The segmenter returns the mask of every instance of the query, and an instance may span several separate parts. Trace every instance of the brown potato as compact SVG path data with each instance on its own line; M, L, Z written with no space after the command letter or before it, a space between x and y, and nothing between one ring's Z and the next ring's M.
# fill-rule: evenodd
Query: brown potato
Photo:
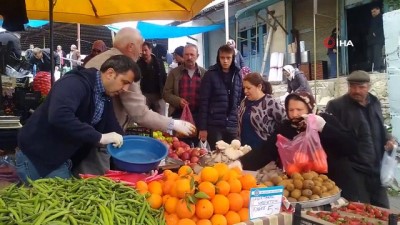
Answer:
M283 191L283 195L286 197L289 197L290 192L288 190L284 189Z
M309 197L314 193L309 189L303 189L302 192L302 196Z
M282 178L278 176L275 176L271 178L271 180L274 185L278 185L283 179Z
M294 184L290 183L291 184L287 184L286 189L289 191L293 191L295 188Z
M322 174L320 174L319 177L324 181L328 180L328 177L326 175Z
M298 199L299 202L308 201L309 201L309 198L305 196L300 196Z
M311 174L313 178L311 179L313 179L319 176L319 174L318 173L314 171L310 171L309 173Z
M297 199L296 199L292 197L288 197L287 200L290 202L297 202Z
M322 182L318 181L314 180L316 181L313 180L314 184L314 186L320 186L318 187L322 186Z
M324 186L326 187L329 192L334 186L332 183L328 182L324 182L323 185Z
M319 177L315 177L312 179L314 183L318 182L322 183L323 181L323 179Z
M293 179L303 179L302 175L299 173L296 172L292 174L291 177Z
M339 187L335 186L332 188L333 189L329 191L334 195L340 192L340 191Z
M298 189L302 189L303 185L303 181L299 179L294 179L293 183L295 188Z
M314 175L308 172L307 173L303 173L302 175L305 180L312 180L313 176Z
M310 200L313 200L320 199L320 197L321 196L314 194L310 196Z
M321 186L321 194L327 192L328 191L326 187L325 186Z
M304 179L302 188L305 189L311 189L315 186L313 181L311 180L305 180Z
M290 193L290 197L294 197L292 198L298 199L301 195L301 190L297 189L295 189Z
M312 193L316 195L321 195L322 191L321 192L321 187L319 186L314 186L312 189Z

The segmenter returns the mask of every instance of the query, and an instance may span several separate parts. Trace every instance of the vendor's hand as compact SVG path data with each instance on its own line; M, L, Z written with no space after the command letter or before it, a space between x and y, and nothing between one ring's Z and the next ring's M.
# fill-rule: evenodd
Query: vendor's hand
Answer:
M240 168L238 169L243 170L242 165L240 161L241 160L235 160L235 161L229 164L228 167L229 169L236 168Z
M194 125L188 122L181 120L173 120L173 130L177 131L177 132L182 134L186 136L189 136L195 132L196 128Z
M208 140L207 139L208 133L206 130L203 130L199 131L199 137L198 135L199 140L204 141Z
M187 105L189 104L185 99L181 98L180 101L180 106L182 109Z
M322 132L323 129L326 123L325 119L318 115L314 115L316 119L317 130L320 132ZM307 122L307 119L309 115L310 114L306 114L302 115L303 119L304 117Z
M397 148L398 146L397 142L394 140L388 140L385 145L384 147L386 151L391 151Z
M100 144L106 145L109 144L113 144L114 147L119 148L123 145L123 139L122 135L119 134L115 132L109 132L111 133L102 134L100 141Z

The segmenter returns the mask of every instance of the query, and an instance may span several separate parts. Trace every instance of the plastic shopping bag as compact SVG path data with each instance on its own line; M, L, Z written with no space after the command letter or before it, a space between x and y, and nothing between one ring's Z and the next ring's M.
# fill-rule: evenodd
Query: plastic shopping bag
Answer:
M386 151L385 150L382 161L380 177L382 186L386 187L390 187L392 185L395 178L395 172L397 165L396 155L394 151L393 151L390 153Z
M277 140L276 144L278 148L279 155L286 173L290 175L296 172L302 173L300 172L314 171L320 173L328 173L327 156L321 145L319 135L317 130L316 121L315 115L310 114L307 119L307 127L305 131L300 133L291 140L290 140L283 136L278 134Z
M189 105L185 105L182 112L181 117L180 119L186 121L195 125L195 123L192 114L190 110ZM186 136L182 134L178 133L175 135L179 138L183 138L186 137L188 136ZM194 137L196 137L197 136L197 132L193 132L191 136L188 137Z

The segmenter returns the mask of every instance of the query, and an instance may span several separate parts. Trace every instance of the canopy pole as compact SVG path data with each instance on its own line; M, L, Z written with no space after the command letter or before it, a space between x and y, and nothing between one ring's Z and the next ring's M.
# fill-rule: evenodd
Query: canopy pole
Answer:
M80 23L77 23L77 37L78 51L81 52L81 45L80 30Z
M225 36L226 40L225 42L226 44L229 39L229 10L228 12L229 5L228 0L225 0L224 8L225 16Z
M55 62L54 61L54 47L53 30L53 11L54 7L53 0L49 0L49 20L50 26L49 24L50 30L50 51L51 69L51 86L53 85L55 80L54 77Z

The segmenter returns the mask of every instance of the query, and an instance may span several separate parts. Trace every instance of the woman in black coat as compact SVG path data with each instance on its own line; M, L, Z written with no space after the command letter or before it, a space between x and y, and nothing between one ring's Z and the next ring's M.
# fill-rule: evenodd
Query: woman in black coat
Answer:
M355 175L348 158L353 152L357 150L357 140L354 134L350 131L344 128L333 115L322 113L316 116L321 144L327 155L328 169L327 176L336 183L336 184L342 191L341 196L349 200L358 201L358 185L354 180ZM292 139L306 128L307 115L312 113L315 103L313 96L306 92L299 92L288 95L285 101L285 107L288 119L284 121L282 125L278 127L275 135L266 143L260 148L254 149L239 159L245 170L258 170L270 162L279 159L276 144L276 135L281 134L287 138Z

